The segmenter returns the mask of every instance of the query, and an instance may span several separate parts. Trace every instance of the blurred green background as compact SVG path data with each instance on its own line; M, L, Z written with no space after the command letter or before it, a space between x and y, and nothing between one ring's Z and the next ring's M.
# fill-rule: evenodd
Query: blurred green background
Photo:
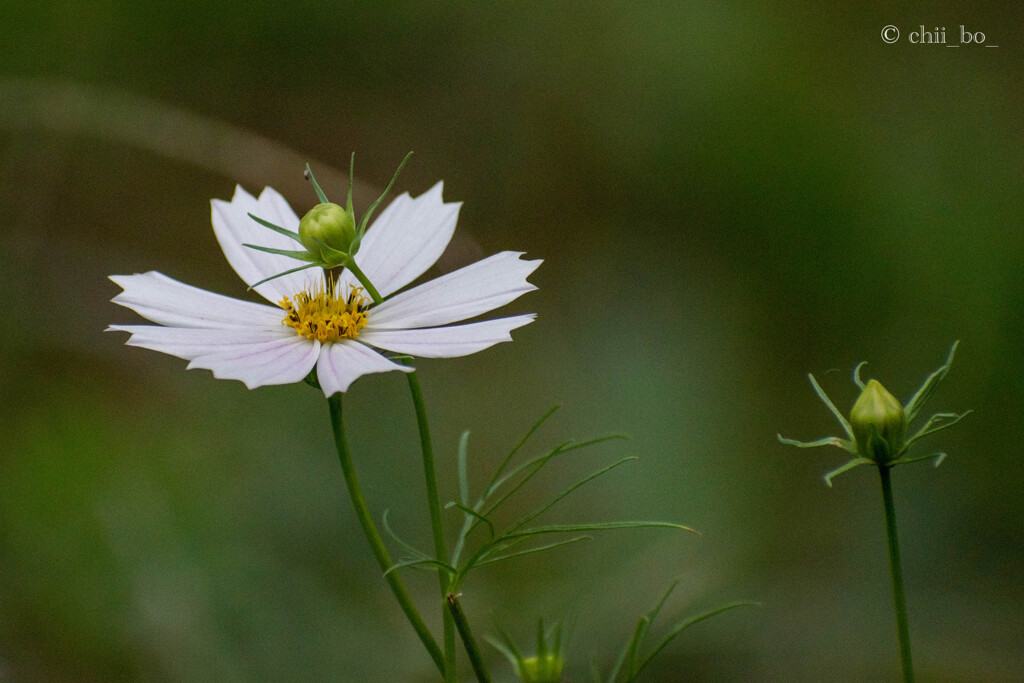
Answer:
M1024 277L1021 15L1018 8L928 2L841 9L807 1L776 7L737 2L357 3L7 1L0 5L0 281L7 300L0 345L0 679L15 681L432 681L430 663L384 588L346 500L322 396L303 385L246 390L168 356L129 347L103 327L138 318L108 301L119 291L106 275L154 270L232 296L248 296L213 240L207 200L230 197L235 183L280 188L300 213L315 203L300 166L309 159L340 195L348 154L356 151L360 199L386 183L405 151L416 151L397 188L417 194L444 178L446 199L464 201L455 245L439 266L446 270L507 248L546 259L532 280L541 288L506 309L539 315L514 341L465 359L419 362L439 451L445 499L455 496L455 444L462 429L471 429L472 475L477 486L517 437L550 405L564 404L534 446L622 430L632 437L557 467L524 505L600 463L636 454L641 460L576 495L548 519L664 518L695 526L703 534L608 533L587 544L478 572L466 587L465 607L484 634L498 621L525 641L537 616L574 620L568 680L584 681L591 658L604 665L674 576L683 580L666 612L679 616L737 598L760 600L764 607L732 612L691 629L666 651L646 680L896 680L898 665L877 476L863 467L824 487L821 475L844 461L838 450L799 451L779 445L774 434L812 440L839 430L804 378L813 371L844 411L857 397L848 373L859 360L903 401L962 339L950 376L928 409L977 411L926 445L951 454L943 465L900 468L894 474L916 663L922 681L1007 681L1024 679L1021 431ZM389 507L396 526L428 548L415 430L404 381L393 373L358 380L346 401L355 457L376 515ZM999 48L910 44L907 35L923 24L958 43L961 23ZM436 583L414 572L407 577L416 594L432 599ZM879 34L888 23L903 33L891 46Z

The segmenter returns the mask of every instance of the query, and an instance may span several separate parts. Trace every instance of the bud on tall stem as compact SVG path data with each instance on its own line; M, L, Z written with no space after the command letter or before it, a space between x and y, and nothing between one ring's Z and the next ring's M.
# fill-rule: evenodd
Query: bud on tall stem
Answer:
M860 455L880 465L884 465L896 459L903 448L907 422L904 411L899 401L876 380L872 379L865 386L860 396L851 410L850 423Z

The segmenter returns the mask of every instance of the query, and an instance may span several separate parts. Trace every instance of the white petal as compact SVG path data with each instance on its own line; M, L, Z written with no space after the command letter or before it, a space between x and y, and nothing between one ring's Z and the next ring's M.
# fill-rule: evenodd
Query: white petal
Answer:
M159 351L190 360L188 368L209 368L217 378L242 380L250 390L262 385L294 383L302 380L313 368L320 350L320 343L300 336L289 330L266 330L182 328L151 326L115 326L107 329L133 333L127 344Z
M448 327L402 330L371 330L365 327L359 334L360 341L389 351L430 358L453 357L468 355L487 348L498 343L512 340L510 331L533 321L535 314L522 315Z
M266 187L258 200L238 185L231 201L211 200L211 219L216 236L230 264L246 284L250 285L273 275L301 266L304 262L285 256L262 252L242 245L250 244L285 250L303 250L302 245L290 238L260 225L250 217L249 213L285 229L297 231L299 219L281 195L271 188ZM310 273L317 273L318 269L310 269L277 278L254 288L262 296L274 303L303 289Z
M377 352L362 344L352 341L345 340L324 345L317 364L317 377L325 396L330 396L337 392L345 392L351 384L362 375L396 370L410 373L413 368L392 362Z
M153 325L110 325L106 331L124 331L132 335L125 344L155 350L189 360L201 355L217 354L223 351L245 346L256 349L277 344L284 340L293 338L302 339L292 329L282 326L277 329L215 328L169 327Z
M366 331L382 329L404 329L443 325L471 318L504 305L525 293L537 289L525 279L541 264L541 260L520 260L521 252L502 252L415 287L384 302L371 311Z
M443 203L442 198L443 183L439 182L427 192L414 199L406 193L396 198L379 216L368 229L356 258L357 264L381 295L386 296L396 291L421 275L441 257L454 232L461 203Z
M182 283L155 271L142 274L109 276L111 280L125 290L113 298L113 302L128 307L153 322L171 326L205 328L257 327L270 328L280 325L283 314L280 308L233 299Z

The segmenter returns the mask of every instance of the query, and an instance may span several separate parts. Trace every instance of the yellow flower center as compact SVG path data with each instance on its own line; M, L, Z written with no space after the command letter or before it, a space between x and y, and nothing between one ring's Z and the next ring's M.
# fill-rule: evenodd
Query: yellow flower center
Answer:
M288 313L281 323L292 328L301 336L324 343L356 338L360 329L367 325L367 316L365 310L370 301L359 287L351 287L345 297L338 297L332 281L325 285L321 282L315 285L309 290L298 293L292 298L286 296L277 304Z

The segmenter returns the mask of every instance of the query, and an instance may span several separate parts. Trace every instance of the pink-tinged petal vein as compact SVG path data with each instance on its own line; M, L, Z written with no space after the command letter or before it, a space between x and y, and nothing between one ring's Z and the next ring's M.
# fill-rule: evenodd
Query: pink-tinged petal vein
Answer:
M216 378L241 380L250 390L263 385L289 384L298 382L305 378L315 365L321 350L320 343L294 334L270 344L240 344L233 347L229 346L215 352L195 356L188 364L188 369L202 368L211 370Z
M109 276L111 280L125 290L113 298L113 302L131 309L147 319L160 324L181 327L208 328L222 328L255 327L268 328L279 327L283 316L280 308L234 299L185 284L154 271L142 274Z
M398 330L371 330L367 328L360 332L359 340L376 347L397 353L430 358L443 358L465 356L485 349L498 343L512 341L510 331L534 321L535 314L522 315L447 327Z
M364 375L392 371L412 372L413 368L392 362L374 350L355 341L345 340L324 345L317 363L317 377L325 396L346 391L353 381Z
M231 328L220 329L171 327L143 325L112 325L107 330L128 332L132 335L125 344L170 354L190 361L187 369L202 368L212 370L215 377L222 379L236 379L244 382L249 389L264 385L293 383L302 380L313 368L320 350L320 343L297 335L293 331L285 329L270 330Z
M189 360L202 355L212 355L246 349L257 351L297 340L312 344L313 342L300 337L291 329L280 326L276 329L215 328L168 327L155 325L110 325L106 331L126 331L132 335L125 343L130 346L136 346L165 353Z
M367 330L406 329L443 325L471 318L505 305L525 293L537 289L525 279L541 264L542 260L521 260L522 252L502 252L420 285L387 300L373 309L370 315Z

